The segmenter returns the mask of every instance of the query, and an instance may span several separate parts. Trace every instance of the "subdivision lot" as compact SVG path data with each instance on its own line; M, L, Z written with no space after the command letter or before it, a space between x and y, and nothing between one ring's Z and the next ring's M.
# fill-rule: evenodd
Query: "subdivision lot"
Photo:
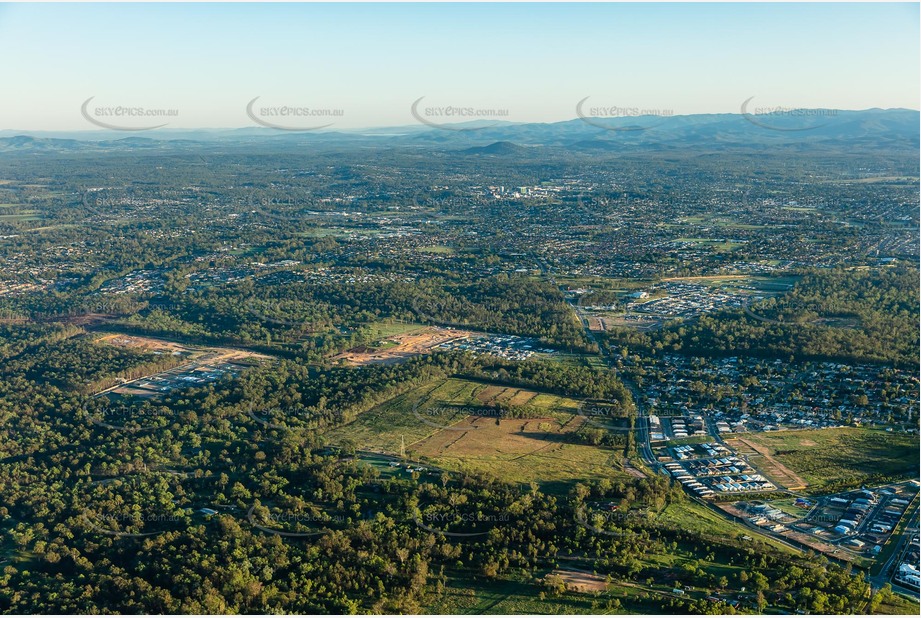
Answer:
M272 357L241 349L191 346L161 339L117 334L107 334L96 339L96 343L117 346L160 355L169 355L179 357L183 362L177 367L125 382L102 392L128 396L146 397L156 397L177 389L200 385L217 380L228 375L234 376L253 365Z
M812 430L799 430L753 433L738 436L764 455L768 469L770 465L769 459L778 463L795 476L801 478L807 485L809 493L828 493L867 484L879 484L892 480L917 478L919 473L918 458L919 441L917 435L849 427Z
M806 489L807 485L803 479L787 467L771 456L769 447L751 442L741 437L725 439L726 444L730 446L746 458L749 463L757 468L777 485L784 488L797 491Z
M426 353L441 344L475 335L475 333L450 328L431 327L392 335L382 342L382 345L373 347L365 346L357 347L332 357L333 361L342 361L352 365L362 365L378 363L385 364L397 363L417 355Z

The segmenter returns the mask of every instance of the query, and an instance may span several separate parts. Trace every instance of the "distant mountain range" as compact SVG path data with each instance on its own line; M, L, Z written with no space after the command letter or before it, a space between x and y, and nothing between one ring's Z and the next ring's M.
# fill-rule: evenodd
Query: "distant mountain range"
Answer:
M800 110L777 115L707 114L666 117L581 118L555 123L516 123L502 122L479 128L468 125L446 125L448 130L419 125L352 131L319 131L291 132L260 128L217 130L161 129L133 134L113 131L41 132L0 131L0 153L81 152L183 150L244 146L261 152L298 150L306 146L317 149L350 147L422 148L473 156L535 156L547 151L589 154L627 152L695 150L699 151L816 150L848 150L894 152L919 151L919 111L903 109L871 109L859 111L835 110Z

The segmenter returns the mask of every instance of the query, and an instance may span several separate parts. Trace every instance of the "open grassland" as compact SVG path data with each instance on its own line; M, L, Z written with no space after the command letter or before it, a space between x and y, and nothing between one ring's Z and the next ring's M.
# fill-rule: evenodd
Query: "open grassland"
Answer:
M373 337L379 339L384 339L398 335L421 331L429 327L423 324L407 322L387 321L381 321L370 324L369 327Z
M548 491L565 491L569 484L581 479L623 477L620 451L582 443L583 417L578 414L578 402L572 399L525 389L452 378L416 389L373 408L348 425L331 430L326 436L330 443L352 442L358 449L398 455L402 444L406 447L407 455L450 470L488 473L510 482L539 482ZM525 413L526 418L499 418L496 408L497 403Z
M498 421L486 418L468 419L470 429L463 431L443 430L413 446L413 451L442 468L487 473L510 482L565 483L586 479L612 478L624 475L620 465L620 453L604 447L579 444L577 434L584 421L581 416L572 416L570 420L562 423L554 419L511 419ZM544 487L551 492L554 487Z
M449 379L436 384L423 386L383 403L364 413L354 422L329 432L327 436L331 444L351 440L359 449L398 454L402 438L408 446L431 435L439 428L425 423L419 418L427 418L431 410L442 407L446 410L438 409L439 422L453 424L467 416L462 412L463 402L473 402L476 390L483 385L461 380ZM451 413L442 402L456 402L457 413Z
M767 536L755 533L750 529L728 520L707 507L694 501L689 499L670 504L658 515L657 522L673 528L724 538L734 538L739 539L743 536L757 537L759 541L770 545L779 551L786 553L795 553L792 548ZM749 542L740 540L739 542Z
M503 580L495 581L484 580L476 582L476 587L470 587L469 579L459 578L450 580L442 592L431 595L424 613L441 614L549 614L556 615L621 613L605 610L604 606L593 608L593 597L587 594L571 592L541 600L539 596L543 588L536 582L523 582Z
M858 428L832 428L830 429L786 431L746 434L742 436L748 443L768 449L768 456L792 471L806 482L810 493L824 493L859 487L866 484L881 484L894 480L917 478L919 473L918 459L919 439L916 435Z
M39 220L42 218L39 212L33 209L25 209L17 212L12 212L0 211L0 221L34 221ZM15 205L10 205L0 204L0 208L13 206Z

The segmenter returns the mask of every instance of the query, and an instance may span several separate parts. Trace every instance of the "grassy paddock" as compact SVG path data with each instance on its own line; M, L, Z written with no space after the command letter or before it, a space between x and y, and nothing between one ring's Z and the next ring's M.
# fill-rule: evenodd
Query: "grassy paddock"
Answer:
M349 440L361 449L399 455L401 444L405 443L407 455L449 470L487 473L508 482L538 482L547 492L567 491L571 483L585 479L628 478L621 465L622 450L587 444L580 434L587 429L584 417L578 414L578 400L519 388L452 378L415 389L373 408L351 423L328 432L327 439L334 444ZM497 418L493 407L494 403L503 403L527 411L527 418Z
M919 437L914 435L859 428L829 428L831 429L785 431L743 434L745 439L768 448L772 457L799 475L809 484L808 491L812 493L828 493L859 487L865 484L881 484L895 480L917 478L919 473L918 459Z

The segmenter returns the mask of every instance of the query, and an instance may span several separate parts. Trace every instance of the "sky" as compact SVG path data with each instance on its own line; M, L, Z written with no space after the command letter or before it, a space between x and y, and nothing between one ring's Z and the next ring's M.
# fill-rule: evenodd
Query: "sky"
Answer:
M555 122L577 117L576 105L587 97L583 110L661 110L662 114L738 113L744 100L754 97L750 106L836 109L919 108L919 4L911 4L337 4L0 4L0 130L92 130L95 120L131 127L165 123L170 128L229 128L255 126L260 120L297 128L329 124L332 129L411 125L426 120L439 122L492 117L519 122ZM138 116L138 109L176 111L169 117ZM462 109L447 117L438 113L445 106ZM297 116L280 108L299 109Z

